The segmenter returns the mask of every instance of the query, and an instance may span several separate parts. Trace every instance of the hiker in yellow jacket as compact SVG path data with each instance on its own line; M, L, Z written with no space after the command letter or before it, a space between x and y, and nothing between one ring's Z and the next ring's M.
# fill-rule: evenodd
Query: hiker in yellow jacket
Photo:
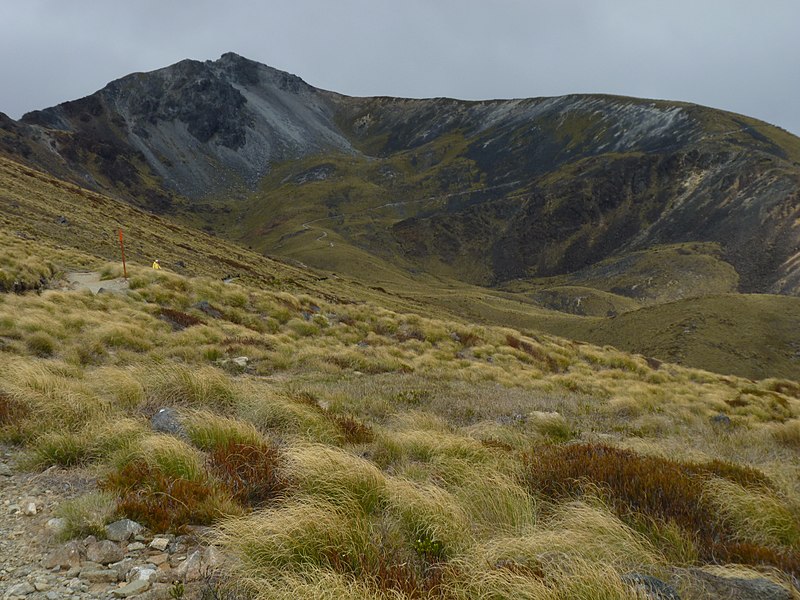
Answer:
M161 268L158 258L153 262L152 267L153 269L160 270Z

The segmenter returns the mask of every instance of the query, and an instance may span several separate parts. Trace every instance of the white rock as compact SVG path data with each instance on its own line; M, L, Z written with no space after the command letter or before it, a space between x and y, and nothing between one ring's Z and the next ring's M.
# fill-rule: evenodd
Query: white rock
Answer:
M149 545L151 549L152 548L161 552L165 551L170 541L168 538L159 537L155 537Z
M26 516L32 516L36 515L38 510L37 501L33 498L26 498L22 504L22 513Z

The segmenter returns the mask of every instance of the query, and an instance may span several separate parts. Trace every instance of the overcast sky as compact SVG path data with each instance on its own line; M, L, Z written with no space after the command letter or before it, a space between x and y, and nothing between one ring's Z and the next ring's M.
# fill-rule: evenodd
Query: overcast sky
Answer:
M298 75L312 85L350 95L443 96L470 99L550 96L570 93L597 92L688 101L751 115L800 134L800 0L296 0L292 1L196 0L0 0L3 34L0 38L0 110L17 119L25 112L81 97L130 72L153 70L187 58L207 61L229 50Z

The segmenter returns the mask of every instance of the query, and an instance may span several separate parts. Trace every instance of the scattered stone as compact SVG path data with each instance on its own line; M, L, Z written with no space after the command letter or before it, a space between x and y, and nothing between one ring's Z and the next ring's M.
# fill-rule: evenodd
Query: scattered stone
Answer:
M30 583L26 582L21 582L10 587L6 592L4 597L9 598L21 596L26 596L36 591L34 587Z
M221 561L218 551L213 547L208 547L203 550L196 550L189 554L187 558L175 568L174 573L175 579L186 581L195 581L201 579L208 573L218 567Z
M168 562L169 558L169 554L165 553L154 555L149 557L150 562L155 565L158 566Z
M248 366L249 358L246 356L241 356L231 359L232 364L233 363L240 368L245 368Z
M79 543L75 541L71 541L53 551L46 556L42 564L45 569L61 568L76 568L80 567L81 559L81 547Z
M170 542L169 538L161 537L156 537L150 542L149 547L160 552L164 552L167 548Z
M719 426L726 427L730 427L732 423L730 418L726 415L722 414L717 414L711 418L712 424Z
M636 592L651 600L680 600L680 597L675 589L670 585L653 576L637 573L629 573L622 576L622 580Z
M57 218L56 222L61 225L68 225L69 223L68 219L65 216L61 215Z
M48 591L45 596L47 600L58 600L62 597L60 593L56 591Z
M80 578L93 583L114 583L118 581L118 572L113 569L85 569L81 571Z
M140 594L148 590L151 584L149 580L137 579L120 588L113 590L112 594L116 597L121 598L126 598Z
M118 542L126 541L140 533L143 529L143 526L133 520L127 519L122 519L106 526L105 531L107 539Z
M5 477L10 477L14 474L13 473L9 465L5 463L0 463L0 476Z
M52 585L46 581L42 580L36 580L33 585L36 591L41 592L46 592L52 589Z
M65 519L61 518L51 518L46 522L45 527L47 532L54 536L58 536L62 535L65 531L67 527L67 523Z
M182 437L186 437L186 432L181 423L177 411L169 406L158 410L151 419L151 426L155 431L165 433Z
M22 511L23 515L28 516L34 516L37 514L38 508L36 499L32 498L26 498L22 503Z
M109 540L104 540L99 542L95 542L88 545L86 553L88 560L101 564L105 564L114 563L122 560L124 556L122 549L115 543Z
M140 542L133 542L127 545L127 552L136 552L144 549L148 546Z
M125 581L129 572L134 566L135 562L133 558L126 558L121 561L114 563L108 565L108 568L113 569L117 572L119 582L120 581Z
M174 572L175 578L184 581L192 581L199 580L202 576L201 570L202 566L202 555L200 551L196 550L187 556L187 558L176 567Z

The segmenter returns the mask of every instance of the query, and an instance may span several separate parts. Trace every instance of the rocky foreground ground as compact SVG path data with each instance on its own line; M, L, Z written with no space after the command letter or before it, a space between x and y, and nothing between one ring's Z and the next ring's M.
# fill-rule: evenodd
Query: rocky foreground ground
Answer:
M0 446L0 599L53 600L65 599L78 600L134 597L140 599L218 597L214 590L215 573L221 559L214 547L202 543L203 531L199 529L182 536L152 534L133 521L123 520L113 523L106 528L106 539L97 540L94 536L66 542L59 540L64 522L56 517L56 509L63 502L94 489L95 483L90 474L76 470L65 471L53 468L41 473L22 472L17 468L15 452Z

